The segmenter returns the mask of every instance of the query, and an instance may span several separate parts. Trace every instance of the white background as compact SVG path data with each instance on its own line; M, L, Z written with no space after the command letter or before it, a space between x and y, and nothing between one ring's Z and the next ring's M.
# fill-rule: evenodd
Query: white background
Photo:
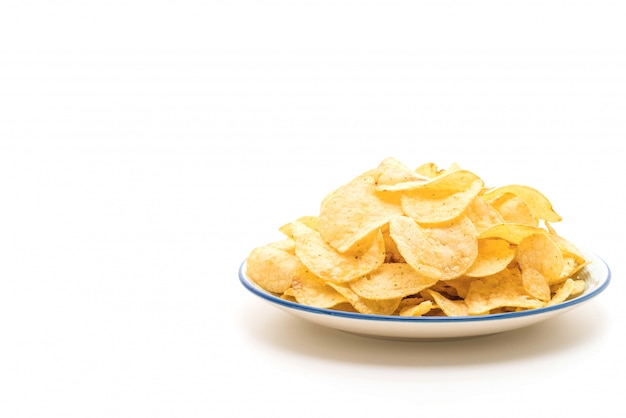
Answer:
M0 7L0 406L1 417L423 416L622 416L626 371L623 353L624 311L624 139L626 132L626 8L621 1L158 1L4 1ZM561 235L606 259L614 279L602 296L576 310L542 324L512 333L452 342L395 342L357 337L305 323L255 299L238 282L236 269L252 248L280 237L277 227L304 214L315 214L323 195L391 155L412 166L431 161L443 166L455 161L482 176L488 185L523 183L542 190L565 220L556 226Z

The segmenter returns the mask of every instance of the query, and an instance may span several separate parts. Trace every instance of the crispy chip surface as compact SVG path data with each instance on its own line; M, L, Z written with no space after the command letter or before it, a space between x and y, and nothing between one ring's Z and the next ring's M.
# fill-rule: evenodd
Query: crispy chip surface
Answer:
M437 280L420 274L409 265L405 263L385 263L376 270L365 276L350 282L351 289L358 295L364 298L385 300L413 295L435 284Z
M301 261L293 254L271 245L265 245L253 249L246 260L248 276L257 284L272 293L283 293L289 288L301 265Z
M445 280L458 277L467 271L474 262L478 254L478 242L475 229L471 221L464 215L451 222L436 226L421 226L411 218L406 216L396 216L390 220L390 235L397 245L399 251L409 265L422 275L439 280Z
M514 258L516 249L511 246L505 239L487 239L478 239L478 254L473 264L464 274L471 277L480 277L492 275L505 269Z
M387 223L390 218L401 213L401 207L389 197L376 191L376 183L381 173L377 168L363 174L328 195L322 202L318 219L318 228L323 240L339 252L346 252L358 242L375 230L380 228Z
M334 283L341 283L350 281L374 271L384 263L385 255L384 239L380 230L375 230L368 235L350 252L341 253L324 241L319 232L299 222L294 222L292 227L295 244L295 251L297 256L316 276Z
M477 279L471 283L465 302L468 308L468 314L473 315L487 314L491 311L498 308L519 308L530 309L542 307L545 303L529 295L524 286L522 281L521 274L516 268L511 268L503 271L495 275Z
M525 185L508 185L492 189L483 196L487 199L496 198L506 193L510 193L517 196L525 202L535 218L553 222L558 222L562 220L561 216L554 211L551 203L546 196L536 189Z
M405 214L414 219L419 223L436 224L450 221L460 216L483 188L483 181L473 173L463 170L457 170L434 178L427 182L422 182L403 194L401 199L402 209Z

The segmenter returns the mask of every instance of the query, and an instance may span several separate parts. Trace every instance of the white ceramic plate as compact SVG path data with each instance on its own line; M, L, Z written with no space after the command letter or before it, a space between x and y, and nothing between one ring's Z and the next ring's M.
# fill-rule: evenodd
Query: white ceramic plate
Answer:
M245 269L245 259L239 270L239 279L246 289L263 300L278 308L301 318L323 326L350 333L366 336L392 339L427 340L462 338L492 334L513 330L532 325L554 317L575 308L597 296L606 289L610 282L610 270L606 263L594 253L584 252L584 254L591 263L578 273L578 277L586 280L586 289L582 295L554 306L518 312L478 316L450 317L407 317L372 315L323 309L303 305L282 299L262 289L247 277Z

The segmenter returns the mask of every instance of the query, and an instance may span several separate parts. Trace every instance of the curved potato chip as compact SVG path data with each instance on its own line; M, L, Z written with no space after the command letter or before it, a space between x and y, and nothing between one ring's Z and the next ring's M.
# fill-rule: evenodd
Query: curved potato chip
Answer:
M480 277L489 276L504 270L515 257L515 249L505 240L497 238L486 238L478 240L478 254L474 263L464 274L469 277Z
M402 307L398 313L399 316L411 316L415 317L422 316L429 312L435 308L435 304L431 300L426 300L415 304Z
M562 220L561 216L559 215L553 210L551 202L547 198L547 197L537 190L531 187L523 185L508 185L493 189L484 194L485 199L489 201L505 193L511 193L522 199L528 206L532 214L535 218L553 222L558 222Z
M480 233L478 237L479 239L490 238L501 238L513 244L518 244L526 237L530 235L542 233L546 234L549 232L541 228L520 224L504 223L506 224L501 224L495 225Z
M504 223L504 220L501 214L489 205L481 196L477 196L468 206L464 214L471 220L479 234L493 226Z
M328 285L332 287L348 301L358 312L366 314L387 315L393 314L400 304L402 298L400 297L392 299L383 299L385 300L363 298L355 293L346 283L340 284L328 282Z
M582 280L578 280L568 279L561 284L555 292L551 299L546 306L552 306L563 302L570 298L575 296L583 292L585 288L585 282Z
M534 217L530 209L524 200L514 194L506 192L500 195L488 203L499 212L506 223L514 223L527 225L535 227L539 225L538 219Z
M458 277L470 268L478 254L478 246L475 228L469 219L464 215L449 223L432 227L421 226L411 218L404 216L395 216L390 221L390 235L397 245L399 251L409 265L414 268L417 272L426 276L440 280L446 280Z
M430 295L433 299L437 306L444 312L446 316L465 316L469 315L467 306L464 300L452 300L447 298L440 293L430 289L426 289L423 293Z
M550 232L550 237L557 245L561 251L564 256L568 256L574 259L577 264L582 264L586 262L586 259L582 253L574 244L562 237L557 234L552 227L548 223L547 227Z
M341 253L348 251L358 242L375 230L387 223L390 217L400 214L402 210L397 201L385 199L383 195L376 192L376 182L380 174L379 170L374 169L364 173L328 195L322 202L318 219L318 227L322 238L331 246Z
M318 230L318 218L315 216L302 216L295 221L304 224L315 230ZM286 235L289 238L293 238L293 234L292 227L293 222L289 222L279 228L279 231Z
M401 199L402 210L408 216L423 224L434 224L446 222L456 218L461 215L483 188L484 184L482 180L473 173L465 170L458 170L443 174L402 194Z
M528 294L535 298L545 302L549 301L551 294L549 285L546 277L537 270L531 267L527 267L522 272L522 277L523 285Z
M413 181L422 182L427 181L428 178L420 175L410 169L410 168L400 161L394 158L385 158L380 164L378 168L380 175L377 181L377 190L381 191L390 190L396 190L394 187L395 185Z
M332 287L309 271L304 267L292 283L292 293L297 302L306 305L321 308L332 308L348 301Z
M364 298L381 300L414 295L436 283L438 279L434 279L418 274L410 265L403 263L385 263L376 270L365 276L350 282L350 288L358 295Z
M285 251L270 245L265 245L253 249L246 260L247 274L253 281L264 289L270 292L280 294L284 292L291 286L293 278L297 276L298 271L302 265L298 257Z
M528 293L538 299L549 302L551 293L549 285L560 282L562 272L564 268L563 257L557 245L545 234L533 234L523 239L518 246L516 257L521 272L523 284Z
M515 249L505 240L496 238L494 239L478 239L478 254L476 259L470 268L464 274L469 277L481 277L494 274L505 269L515 257Z
M491 276L476 279L471 284L465 302L468 307L468 313L471 315L478 315L487 314L494 309L503 308L516 308L533 309L545 306L545 302L543 302L530 296L527 292L522 283L521 274L517 269L510 268Z
M385 255L384 239L380 230L375 230L355 247L353 251L346 253L340 253L324 241L319 232L299 222L294 222L292 227L296 248L296 254L312 273L325 280L337 283L347 282L367 274L376 269L384 263Z

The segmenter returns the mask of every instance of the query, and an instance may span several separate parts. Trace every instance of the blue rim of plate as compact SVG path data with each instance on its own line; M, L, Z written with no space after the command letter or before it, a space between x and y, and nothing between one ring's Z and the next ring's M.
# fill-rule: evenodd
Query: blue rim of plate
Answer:
M246 258L240 265L238 273L241 284L253 294L274 304L291 309L316 314L360 320L387 322L402 322L437 323L490 321L523 317L535 315L563 309L580 304L593 298L605 290L611 281L611 271L607 263L597 255L593 254L594 262L601 262L606 270L606 277L600 279L600 285L588 293L584 293L577 297L552 306L515 312L470 316L459 316L455 317L437 316L407 317L399 316L367 314L312 307L283 299L259 288L245 275Z

